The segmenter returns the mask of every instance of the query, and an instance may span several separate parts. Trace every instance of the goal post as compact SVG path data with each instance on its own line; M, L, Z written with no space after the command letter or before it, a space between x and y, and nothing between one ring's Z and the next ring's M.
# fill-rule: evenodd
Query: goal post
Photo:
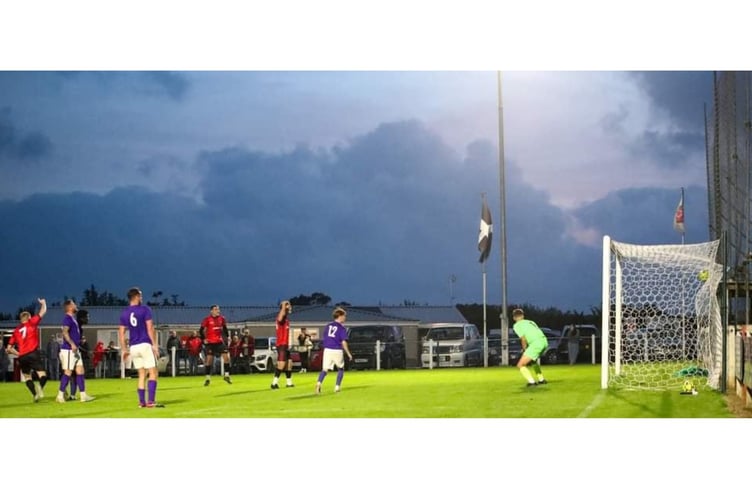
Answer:
M602 312L602 358L601 387L653 390L680 388L684 380L690 379L697 385L706 385L717 390L720 386L723 360L723 331L716 290L722 278L723 266L717 263L719 240L695 244L667 245L638 245L615 241L606 235L603 239Z

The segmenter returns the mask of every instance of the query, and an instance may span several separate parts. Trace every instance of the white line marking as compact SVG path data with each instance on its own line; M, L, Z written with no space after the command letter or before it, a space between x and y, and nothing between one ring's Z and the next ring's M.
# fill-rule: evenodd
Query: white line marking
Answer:
M587 418L590 413L596 408L598 407L605 397L606 390L601 390L590 404L590 405L585 408L576 418Z

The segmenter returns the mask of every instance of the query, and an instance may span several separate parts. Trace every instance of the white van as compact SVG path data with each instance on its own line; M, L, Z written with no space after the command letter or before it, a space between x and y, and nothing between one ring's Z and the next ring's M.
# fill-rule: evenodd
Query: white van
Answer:
M483 338L474 324L460 323L431 324L422 340L421 363L422 368L437 367L450 367L483 366Z

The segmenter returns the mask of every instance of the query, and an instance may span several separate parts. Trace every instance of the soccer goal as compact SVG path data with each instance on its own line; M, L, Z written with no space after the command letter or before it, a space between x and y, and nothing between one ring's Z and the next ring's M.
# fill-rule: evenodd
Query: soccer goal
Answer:
M715 261L720 241L677 245L637 245L614 241L607 236L603 238L602 352L602 388L612 387L647 390L681 389L684 380L691 379L697 387L705 385L715 389L719 389L722 370L722 323L716 291L722 278L722 266Z

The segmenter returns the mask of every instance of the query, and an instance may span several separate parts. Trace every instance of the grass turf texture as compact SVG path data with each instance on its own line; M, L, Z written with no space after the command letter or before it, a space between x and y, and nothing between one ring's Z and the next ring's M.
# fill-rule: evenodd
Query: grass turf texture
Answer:
M330 373L325 380L321 396L313 394L317 373L293 374L294 388L284 388L285 378L281 377L279 390L270 390L271 374L234 375L232 385L226 384L220 376L213 376L211 386L203 387L204 376L159 378L157 399L165 408L137 408L136 379L87 379L87 393L98 398L89 404L72 401L61 404L55 402L59 381L48 381L43 401L35 404L23 383L0 383L0 417L7 418L431 418L712 418L733 417L720 393L698 386L699 396L680 395L682 379L677 379L675 389L663 391L600 390L600 366L586 365L543 366L549 384L529 388L515 367L420 370L346 371L341 394L333 392L336 373Z

